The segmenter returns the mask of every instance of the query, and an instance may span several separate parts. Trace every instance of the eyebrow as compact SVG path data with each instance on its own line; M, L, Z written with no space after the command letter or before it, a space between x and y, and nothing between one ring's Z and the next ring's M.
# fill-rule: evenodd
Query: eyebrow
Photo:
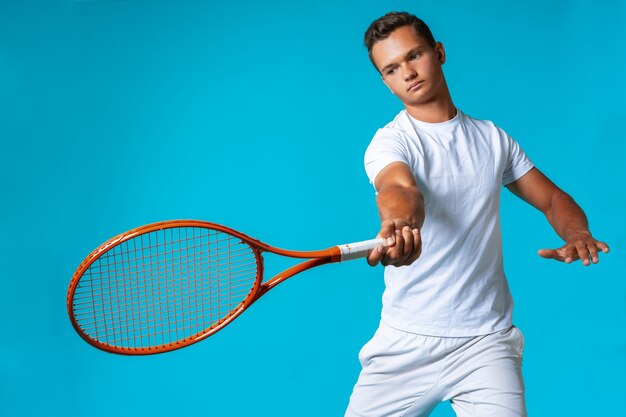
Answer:
M404 59L405 58L418 51L424 48L421 44L420 44L413 48L404 55ZM398 66L398 64L394 62L393 62L380 69L380 72L383 73L387 70L392 68Z

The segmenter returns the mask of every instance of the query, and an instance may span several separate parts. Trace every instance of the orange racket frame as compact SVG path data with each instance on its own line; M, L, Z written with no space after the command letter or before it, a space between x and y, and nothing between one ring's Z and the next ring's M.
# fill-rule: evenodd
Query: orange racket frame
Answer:
M94 347L113 353L128 355L141 355L161 353L178 349L198 342L214 334L229 324L268 291L289 278L308 269L329 263L339 262L366 256L369 251L379 245L385 246L384 239L375 239L327 248L323 250L311 251L295 251L276 248L242 233L222 225L198 220L172 220L154 223L139 227L118 235L106 241L87 256L79 266L73 275L69 285L66 302L69 317L74 328L85 341ZM74 295L82 276L95 261L114 247L138 236L165 229L191 227L214 230L225 233L237 238L248 245L252 250L256 259L257 271L255 281L250 291L243 301L224 318L203 331L199 333L174 342L163 345L135 348L116 346L100 341L86 333L79 324L74 313ZM308 258L308 260L293 266L283 271L263 283L263 277L264 265L263 252L268 252L292 258Z

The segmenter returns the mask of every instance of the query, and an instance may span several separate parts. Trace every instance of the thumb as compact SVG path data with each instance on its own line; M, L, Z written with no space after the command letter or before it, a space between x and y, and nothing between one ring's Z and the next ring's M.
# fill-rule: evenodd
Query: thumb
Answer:
M393 221L387 220L382 222L380 231L379 236L387 240L387 247L394 246L395 242L395 225Z
M541 249L539 250L538 251L538 255L542 257L547 259L551 259L562 260L557 251L552 249Z
M378 245L377 247L372 250L366 259L368 264L371 266L376 266L381 260L384 256L386 252L385 248L381 245Z

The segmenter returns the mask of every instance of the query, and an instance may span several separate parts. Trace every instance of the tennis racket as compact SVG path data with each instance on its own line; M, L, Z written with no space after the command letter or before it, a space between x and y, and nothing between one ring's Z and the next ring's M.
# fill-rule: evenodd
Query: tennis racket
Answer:
M378 245L384 245L383 238L336 246L320 251L292 251L275 248L222 225L194 220L175 220L149 224L111 238L96 249L82 262L72 277L67 294L67 308L73 327L84 340L97 348L113 353L131 355L156 354L181 348L200 341L224 328L270 289L296 274L320 265L363 257ZM264 261L262 252L269 252L287 257L308 259L263 282Z

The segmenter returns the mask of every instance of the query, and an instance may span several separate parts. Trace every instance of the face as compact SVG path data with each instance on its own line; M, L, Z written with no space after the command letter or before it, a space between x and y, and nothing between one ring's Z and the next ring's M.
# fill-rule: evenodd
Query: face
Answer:
M409 26L403 26L392 32L388 38L374 44L372 48L372 57L376 66L381 73L383 81L392 92L407 106L418 106L450 95L449 94L441 66L445 63L445 52L442 44L437 42L434 48L430 45Z

